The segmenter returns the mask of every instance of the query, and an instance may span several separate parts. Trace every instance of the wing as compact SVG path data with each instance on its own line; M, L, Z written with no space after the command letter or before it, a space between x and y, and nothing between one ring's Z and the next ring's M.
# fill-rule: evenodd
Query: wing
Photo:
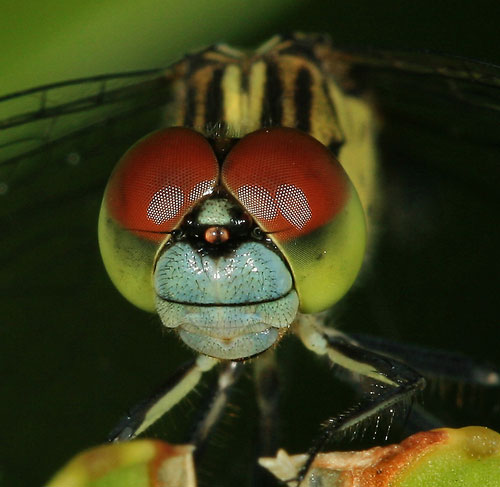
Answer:
M11 164L23 157L33 154L54 144L59 139L73 135L121 115L125 117L164 102L168 80L167 74L159 70L144 71L98 76L61 82L21 91L0 97L0 106L2 117L0 121L1 137L0 147L2 151L1 160L3 166Z
M464 58L425 52L392 52L380 50L359 51L346 49L335 51L335 59L339 63L340 79L348 90L369 91L383 118L386 131L397 136L400 144L411 148L417 157L422 153L422 159L429 159L428 147L437 146L433 139L445 143L440 150L430 155L435 166L453 176L466 178L482 192L486 189L498 187L500 172L497 167L500 149L500 66ZM468 164L457 164L453 156L458 147L462 153L475 154Z

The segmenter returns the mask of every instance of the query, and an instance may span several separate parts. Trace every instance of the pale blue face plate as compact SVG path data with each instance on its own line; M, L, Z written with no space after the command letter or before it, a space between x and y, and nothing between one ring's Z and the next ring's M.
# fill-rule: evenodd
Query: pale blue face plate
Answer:
M167 250L160 258L157 263L154 279L156 294L163 299L179 303L200 304L247 304L278 299L286 294L292 289L293 283L290 273L280 257L274 252L258 242L246 242L229 255L214 259L208 256L203 256L187 243L179 242Z
M279 330L284 331L294 319L298 310L299 302L289 270L278 255L260 242L246 242L226 256L215 258L202 255L185 242L179 242L168 249L158 260L154 278L156 293L157 311L165 326L177 329L181 338L188 346L201 353L223 359L238 359L253 356L272 346L279 337Z
M193 349L203 354L222 359L241 359L257 355L272 346L286 330L296 317L299 301L290 271L280 256L261 241L245 241L237 248L217 257L207 255L194 248L185 239L173 244L163 252L156 263L154 282L156 294L156 309L164 325L177 330L182 340ZM227 199L208 200L202 209L199 220L206 224L227 224L232 205Z

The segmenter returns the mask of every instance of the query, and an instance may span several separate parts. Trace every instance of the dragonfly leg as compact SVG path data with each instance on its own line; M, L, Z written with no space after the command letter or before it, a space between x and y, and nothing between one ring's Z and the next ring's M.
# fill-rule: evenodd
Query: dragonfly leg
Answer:
M244 365L242 362L228 361L223 369L219 374L216 388L211 397L210 402L210 406L198 424L191 438L190 443L196 446L197 455L200 456L202 453L203 446L210 432L221 416L228 402L230 390L233 385L241 375Z
M430 398L437 399L446 405L452 405L454 409L466 408L474 413L482 424L495 417L495 411L491 406L498 403L500 392L500 369L496 366L483 360L478 360L459 353L427 348L420 346L392 341L385 338L361 334L350 335L364 347L393 358L403 361L426 377L428 384L426 395ZM424 411L417 405L412 410L412 414L406 427L411 433L444 425L441 420L430 415L428 411ZM425 428L426 423L431 426Z
M373 418L377 418L382 412L393 408L401 403L412 399L416 393L424 389L426 380L418 373L403 363L391 358L363 348L355 341L336 330L325 327L312 315L302 315L298 323L298 333L305 346L319 355L327 355L332 362L341 366L356 374L373 379L379 384L378 390L367 395L357 404L345 412L327 420L323 425L319 435L309 451L307 460L301 469L296 480L300 484L305 477L316 456L330 440L341 438L343 433Z
M219 361L201 354L194 360L180 367L172 377L157 391L152 396L133 407L111 432L108 437L108 441L126 441L135 437L143 432L159 419L192 391L199 382L204 372L213 368Z
M407 344L393 341L384 338L361 334L350 335L365 348L402 360L420 372L431 381L445 380L451 382L472 384L487 388L500 388L500 370L493 365L473 359L463 354L440 350L431 349L411 344Z
M263 456L270 455L275 451L279 445L278 435L279 411L278 413L280 387L276 355L275 350L270 350L260 356L253 365L253 369L255 381L255 386L256 398L260 415L259 427L260 429L260 442L259 455Z

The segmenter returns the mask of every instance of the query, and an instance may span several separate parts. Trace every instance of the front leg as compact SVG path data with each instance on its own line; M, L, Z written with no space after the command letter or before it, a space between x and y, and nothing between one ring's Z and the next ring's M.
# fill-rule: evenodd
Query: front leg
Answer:
M331 439L339 438L342 433L372 418L376 418L384 411L394 407L400 403L410 400L417 392L423 390L425 386L425 378L403 363L363 348L353 340L336 330L328 328L321 324L318 318L313 315L301 315L297 323L297 332L305 346L312 351L320 355L327 355L331 361L359 375L373 379L381 385L377 393L371 393L347 411L335 417L331 418L324 423L320 434L309 451L307 461L301 469L297 479L299 485L305 477L315 457Z
M213 358L201 354L197 359L181 367L169 380L164 386L151 397L140 403L133 408L128 413L111 432L108 437L108 441L124 441L132 439L143 432L159 419L192 391L199 382L203 374L213 368L219 361Z

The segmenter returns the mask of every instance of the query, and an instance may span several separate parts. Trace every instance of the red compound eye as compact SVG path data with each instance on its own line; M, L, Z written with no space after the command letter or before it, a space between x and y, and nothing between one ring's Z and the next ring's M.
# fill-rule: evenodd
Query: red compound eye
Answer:
M224 163L222 171L224 184L266 231L276 233L275 237L280 241L296 238L328 223L341 210L348 199L349 186L347 176L340 164L327 148L315 139L307 134L291 128L274 128L257 131L246 136L230 151Z
M203 196L212 192L218 176L218 165L214 152L205 138L195 131L184 128L168 128L154 133L142 139L129 150L119 162L109 181L105 200L110 214L124 227L135 233L151 240L159 241L164 238L163 232L171 231L194 204L200 200Z

